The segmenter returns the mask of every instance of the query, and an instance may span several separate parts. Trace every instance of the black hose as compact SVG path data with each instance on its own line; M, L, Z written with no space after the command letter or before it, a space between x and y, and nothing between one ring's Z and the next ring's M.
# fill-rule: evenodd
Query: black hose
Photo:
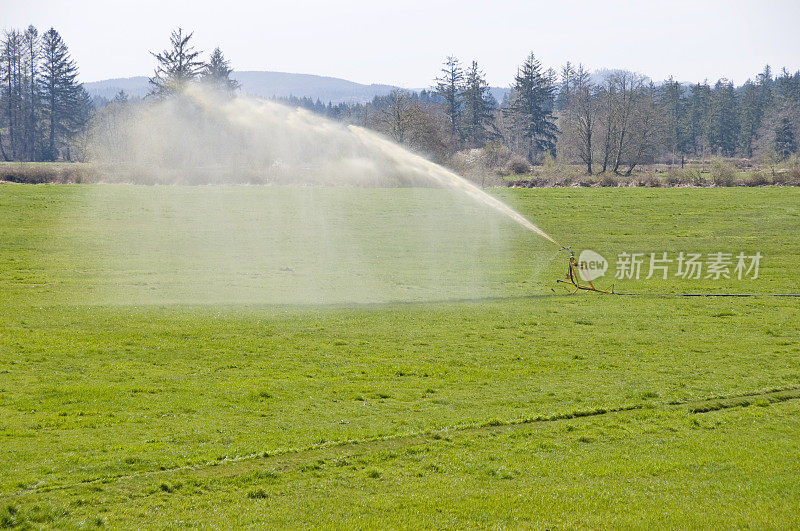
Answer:
M711 293L707 294L699 293L676 293L672 294L666 293L654 293L650 294L644 293L633 293L613 292L612 295L635 296L650 296L673 297L737 297L741 298L750 297L800 297L800 294L753 294L719 293Z

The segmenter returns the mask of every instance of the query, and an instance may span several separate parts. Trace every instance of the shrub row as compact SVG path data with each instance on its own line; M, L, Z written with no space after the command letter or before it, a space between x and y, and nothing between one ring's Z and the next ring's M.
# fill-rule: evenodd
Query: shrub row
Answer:
M508 186L515 187L731 187L740 186L744 187L763 186L800 186L800 169L792 169L773 173L769 171L760 171L749 174L727 174L702 173L696 170L677 170L662 174L646 174L629 176L609 174L591 176L583 175L535 175L527 178L508 181Z

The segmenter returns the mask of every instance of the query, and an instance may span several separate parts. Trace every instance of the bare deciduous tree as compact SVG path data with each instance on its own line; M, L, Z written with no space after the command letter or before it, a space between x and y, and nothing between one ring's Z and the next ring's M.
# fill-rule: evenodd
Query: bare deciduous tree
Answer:
M401 144L405 142L414 124L416 117L417 111L409 93L407 91L395 89L380 102L377 111L373 116L373 126L396 142Z
M592 84L589 73L579 64L577 69L570 69L569 73L571 77L567 92L561 94L565 107L562 119L564 125L562 132L562 142L569 154L575 156L586 165L588 175L593 174L594 144L596 133L599 108L599 100L596 87Z
M402 144L416 151L423 153L440 162L446 160L452 151L448 139L449 117L443 114L436 104L424 104L417 100L407 91L396 89L386 96L381 98L376 98L371 105L374 109L369 116L369 126L388 136L397 143Z
M635 114L643 96L646 78L638 74L625 71L616 71L607 75L599 94L601 125L603 133L602 143L603 159L601 174L609 170L618 175L621 167L626 163L626 155L632 153L631 142L632 128L635 124Z

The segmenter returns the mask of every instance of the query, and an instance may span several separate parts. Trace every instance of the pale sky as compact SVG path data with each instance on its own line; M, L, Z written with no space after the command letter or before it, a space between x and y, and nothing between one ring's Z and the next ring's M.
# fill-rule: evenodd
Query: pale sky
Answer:
M386 3L361 0L318 1L170 0L0 0L0 29L23 28L32 23L43 31L53 26L61 33L80 69L82 81L153 74L154 60L148 53L167 47L170 30L178 26L195 32L195 46L207 52L219 45L236 70L265 70L326 75L364 83L384 83L407 87L430 87L445 55L453 54L466 63L476 59L493 86L508 86L524 57L532 50L545 66L557 68L565 62L582 63L591 69L626 68L662 81L671 74L680 81L713 81L724 76L739 84L756 74L768 62L777 73L784 65L792 71L800 69L800 0L568 0L564 1L480 0L398 0Z

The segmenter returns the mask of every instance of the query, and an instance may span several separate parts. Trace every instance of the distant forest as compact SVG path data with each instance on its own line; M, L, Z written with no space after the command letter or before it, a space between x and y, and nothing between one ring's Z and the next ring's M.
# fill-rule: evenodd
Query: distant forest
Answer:
M800 71L792 73L784 68L776 74L769 66L739 87L725 78L712 83L681 84L672 78L658 83L641 74L617 69L592 75L584 65L567 63L558 71L544 68L532 53L520 64L505 100L495 102L483 72L475 61L464 64L456 57L447 57L431 89L418 92L395 90L368 103L332 104L306 98L278 98L281 103L304 108L335 120L371 128L436 161L458 167L474 163L486 169L506 167L519 174L550 159L583 166L584 172L630 175L637 166L659 162L681 166L687 158L736 157L777 162L797 156L800 127ZM78 68L57 31L51 28L42 35L32 25L26 30L6 30L0 48L0 159L7 161L80 160L82 138L91 124L121 105L147 105L148 99L169 97L188 83L207 83L234 96L238 86L230 77L233 68L217 47L205 61L191 43L192 34L177 30L171 35L169 48L153 55L156 66L149 95L143 99L128 98L122 91L111 103L101 98L93 102L78 80Z
M30 26L24 31L13 30L6 31L0 49L0 81L2 85L0 92L0 156L1 160L42 161L72 158L71 141L87 127L92 111L90 98L78 80L78 68L70 56L66 45L57 31L51 28L41 36L34 26Z

